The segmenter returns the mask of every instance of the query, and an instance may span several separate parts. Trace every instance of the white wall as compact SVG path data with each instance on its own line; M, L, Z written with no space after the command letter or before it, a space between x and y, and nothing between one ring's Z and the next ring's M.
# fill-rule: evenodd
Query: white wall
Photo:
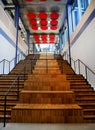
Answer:
M95 72L95 14L94 12L94 17L92 20L91 17L90 17L92 13L95 9L95 0L92 0L91 4L90 5L87 9L85 13L81 19L78 25L75 30L71 36L70 40L71 46L71 57L75 60L79 59L85 63L91 70ZM64 47L62 53L64 53L64 52L69 50L67 48L68 42L65 48ZM81 34L79 36L79 31L82 30ZM83 29L84 24L87 27ZM93 82L95 79L95 75L93 79L92 77ZM95 86L95 81L93 85ZM89 75L90 77L92 76L90 75Z
M15 51L16 35L16 28L14 26L14 22L13 24L11 20L10 22L10 19L4 11L2 7L0 5L0 62L3 58L7 58L5 59L10 60L15 57ZM28 50L27 46L22 39L19 33L18 45L19 49L18 53L19 52L20 52L22 51L25 55L27 50Z

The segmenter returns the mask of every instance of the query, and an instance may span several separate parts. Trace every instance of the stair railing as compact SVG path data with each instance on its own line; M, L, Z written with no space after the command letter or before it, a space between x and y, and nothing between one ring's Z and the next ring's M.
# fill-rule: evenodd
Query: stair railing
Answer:
M93 88L95 85L95 72L94 72L83 62L79 59L78 58L75 62L71 57L71 66L75 73L80 74L84 75L83 76L91 85ZM65 54L63 57L64 59L68 61L69 64L69 60L68 56L69 58L68 54ZM95 88L94 87L94 89L95 89Z
M0 74L8 74L15 66L14 61L15 63L15 58L14 58L10 61L6 59L2 59L4 60L0 61ZM22 53L21 53L16 56L18 57L17 60L18 58L17 63L21 60L25 58L27 56L23 56Z
M4 96L4 124L3 125L5 128L6 124L6 113L7 101L7 97L11 91L12 89L12 88L16 87L17 84L17 99L19 99L20 85L20 77L21 79L23 74L24 80L26 79L26 73L27 69L26 71L26 65L29 63L33 65L31 65L32 69L31 67L30 70L31 71L34 66L34 63L33 62L37 60L35 59L37 59L35 55L34 55L33 59L27 60L25 64L24 64L22 69L17 75L15 79L9 87L9 88L6 92ZM22 73L23 72L25 73ZM30 72L30 73L31 73L32 72Z

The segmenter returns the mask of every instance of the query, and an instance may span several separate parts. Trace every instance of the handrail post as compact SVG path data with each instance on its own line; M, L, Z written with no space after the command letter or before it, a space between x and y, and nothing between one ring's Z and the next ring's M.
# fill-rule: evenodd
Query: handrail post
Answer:
M10 71L10 60L9 62L9 73Z
M26 77L26 65L24 68L24 81Z
M76 73L76 65L74 60L74 69Z
M32 73L33 66L32 63L32 59L31 61L31 75Z
M6 96L5 94L4 103L4 128L6 124Z
M85 66L85 67L86 79L88 78L87 73L87 66Z
M3 65L3 73L4 75L5 67L5 60L4 58Z
M46 52L46 73L48 73L48 63L47 54L47 50Z
M17 94L17 99L19 99L19 83L20 79L19 75L17 79L18 83Z
M80 73L80 60L78 58L78 63L79 75Z
M61 65L62 73L63 75L63 60L61 60ZM59 58L59 60L60 60L60 59Z

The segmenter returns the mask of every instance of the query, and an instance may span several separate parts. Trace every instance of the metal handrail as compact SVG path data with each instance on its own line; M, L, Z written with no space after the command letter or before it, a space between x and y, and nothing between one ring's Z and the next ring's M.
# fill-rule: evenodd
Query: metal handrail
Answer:
M34 59L28 60L27 61L24 65L22 69L17 75L17 76L10 86L9 87L9 88L6 92L4 96L5 96L4 101L4 126L3 124L4 128L6 124L6 107L7 97L9 93L14 86L17 81L18 83L18 89L17 94L17 98L19 98L19 84L20 76L22 76L22 71L24 71L24 81L25 79L26 74L25 70L26 72L25 68L28 63L31 62L32 65L32 61L35 59L35 54L33 58ZM34 66L30 66L32 67Z
M5 62L8 62L9 66L8 69L9 67L9 73L10 71L10 67L11 63L16 59L14 57L13 59L9 61L10 60L5 59L1 60L0 63L3 63L3 75L5 71ZM18 56L20 56L21 53L17 55ZM20 60L19 59L19 61L20 61Z
M88 69L94 76L95 74L95 72L90 69L84 62L79 59L76 60L76 61L71 58L72 62L73 60L74 66L74 70L76 73L76 64L78 61L78 71L80 75L80 68L81 70L80 62L85 68L85 77L88 82ZM69 56L67 53L67 58ZM72 68L72 64L71 62L71 66ZM84 76L83 73L82 75ZM66 54L65 53L65 55L66 55ZM64 56L64 55L63 54L63 56ZM67 59L67 61L68 61L68 60Z

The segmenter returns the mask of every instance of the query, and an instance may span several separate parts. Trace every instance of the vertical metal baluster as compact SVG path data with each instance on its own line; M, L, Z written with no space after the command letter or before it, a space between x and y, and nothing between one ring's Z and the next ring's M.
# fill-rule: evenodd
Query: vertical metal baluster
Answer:
M4 105L4 128L6 125L6 96L5 94Z
M19 75L17 79L18 83L17 94L17 99L19 99L19 82L20 78Z
M78 58L78 63L79 75L80 73L80 60Z

